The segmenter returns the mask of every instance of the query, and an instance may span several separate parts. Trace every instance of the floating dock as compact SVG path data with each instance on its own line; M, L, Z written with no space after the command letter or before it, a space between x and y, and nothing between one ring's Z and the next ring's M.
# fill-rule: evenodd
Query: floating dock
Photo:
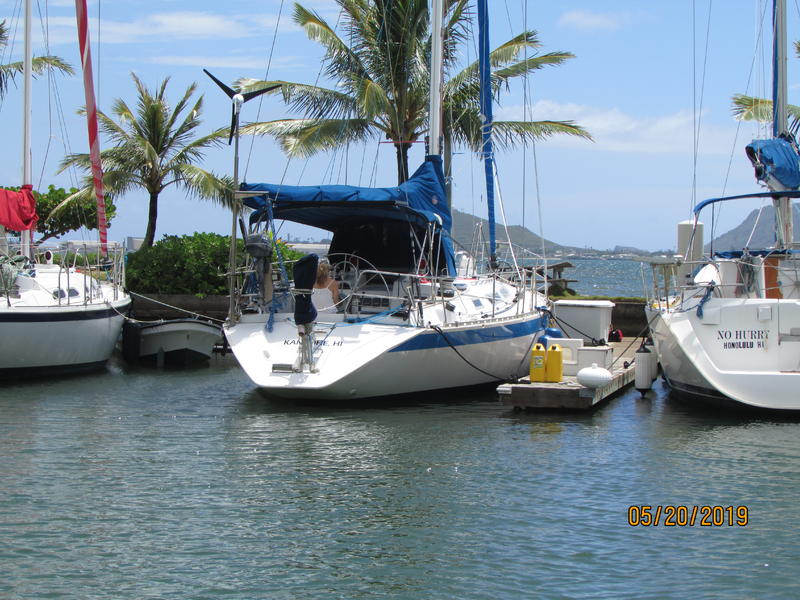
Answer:
M587 388L578 383L575 376L565 375L561 382L555 383L536 382L532 384L527 377L516 383L500 385L497 390L502 404L519 409L538 409L589 410L634 382L634 364L627 367L624 364L631 363L640 344L637 339L633 344L631 339L608 343L613 356L613 366L609 369L612 374L612 380L605 386L593 389Z

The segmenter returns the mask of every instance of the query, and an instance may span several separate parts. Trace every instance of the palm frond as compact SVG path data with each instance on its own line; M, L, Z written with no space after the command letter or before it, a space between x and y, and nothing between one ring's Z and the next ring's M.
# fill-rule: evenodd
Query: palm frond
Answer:
M275 138L280 144L283 151L292 156L306 157L322 151L336 148L348 142L364 141L375 135L377 130L373 122L363 119L354 118L352 119L291 119L249 124L241 128L242 134L269 135Z
M732 96L732 113L736 119L746 121L771 122L773 119L773 104L771 100L762 99L740 94ZM800 119L800 107L789 104L787 107L787 112L792 121L791 130L797 130Z
M67 75L73 75L74 71L70 64L58 57L54 56L40 56L33 58L32 65L32 75L35 77L51 70ZM23 73L24 67L22 60L4 64L0 64L0 97L4 95L7 90L10 83L19 75ZM0 42L0 49L5 45Z
M732 111L736 119L745 121L750 120L765 122L772 120L772 101L738 94L733 96L732 101Z
M519 142L523 143L546 139L555 135L568 135L592 141L593 139L589 132L572 121L558 121L547 120L543 121L494 121L493 126L495 137L501 148L508 148Z
M185 163L177 166L173 172L176 177L173 181L167 181L165 186L175 182L194 196L204 200L208 200L227 208L234 208L234 196L233 191L234 181L228 177L220 177L193 164Z
M566 61L576 57L572 53L564 52L554 52L522 60L516 63L503 68L498 69L493 72L493 79L498 83L506 83L509 79L525 75L548 66L557 66L562 64Z
M293 18L295 22L304 29L309 39L316 41L323 45L326 50L326 56L329 62L326 72L330 75L335 75L342 72L349 72L357 74L361 77L367 77L368 73L358 56L349 48L323 18L313 11L305 8L296 2Z
M331 117L335 118L349 114L356 109L358 102L351 95L335 90L312 85L283 81L264 81L246 78L241 78L234 83L235 88L242 92L248 92L260 90L268 86L280 85L268 94L282 93L284 102L293 110L308 118Z
M90 174L84 178L82 187L54 207L49 216L50 219L56 218L63 211L67 209L71 205L93 200L97 197L93 178ZM105 197L110 199L116 196L122 195L137 185L126 173L117 171L110 170L103 173L103 183L105 191Z

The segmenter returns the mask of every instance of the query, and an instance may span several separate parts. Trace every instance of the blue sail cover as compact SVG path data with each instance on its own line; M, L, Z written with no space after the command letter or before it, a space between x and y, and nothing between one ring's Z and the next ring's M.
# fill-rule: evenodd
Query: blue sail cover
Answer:
M386 220L407 222L418 227L427 227L428 223L441 224L443 249L449 274L455 275L455 262L453 245L450 236L452 221L444 190L444 177L441 156L426 156L425 161L407 181L397 186L386 188L372 188L342 185L294 186L265 183L241 184L241 190L264 193L244 200L244 204L255 211L249 219L252 224L269 214L268 202L272 204L272 218L286 220L335 232L341 224L354 220Z
M746 152L756 171L756 179L766 184L770 189L777 190L787 189L791 190L800 188L800 158L792 144L783 138L774 138L763 140L755 140L746 147ZM774 185L777 180L779 186Z

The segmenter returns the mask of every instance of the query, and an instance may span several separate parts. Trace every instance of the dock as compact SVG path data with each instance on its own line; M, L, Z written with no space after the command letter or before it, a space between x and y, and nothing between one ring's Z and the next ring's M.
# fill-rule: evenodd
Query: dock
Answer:
M544 410L590 410L634 382L634 365L624 366L633 360L636 351L640 345L638 341L632 344L633 339L629 338L619 342L609 343L613 357L613 364L611 368L612 379L607 385L600 388L590 389L579 384L575 376L565 375L560 383L532 382L526 377L517 383L503 384L496 388L502 403L515 409Z

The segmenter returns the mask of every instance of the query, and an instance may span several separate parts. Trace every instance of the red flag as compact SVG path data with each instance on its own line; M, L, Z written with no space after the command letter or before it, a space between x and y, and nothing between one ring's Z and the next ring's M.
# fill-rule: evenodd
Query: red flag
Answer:
M8 229L19 232L27 230L35 230L38 219L35 207L36 203L32 191L32 185L24 185L19 192L4 189L0 188L0 224Z

